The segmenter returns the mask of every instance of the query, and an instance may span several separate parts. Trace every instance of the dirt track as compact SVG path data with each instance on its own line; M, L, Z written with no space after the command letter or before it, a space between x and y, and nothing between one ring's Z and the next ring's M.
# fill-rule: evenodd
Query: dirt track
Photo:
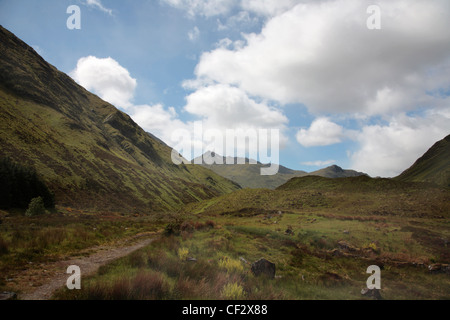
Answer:
M151 235L140 235L138 241L136 238L130 239L120 245L116 247L108 246L99 246L88 250L93 253L86 257L76 258L41 265L34 267L22 272L18 275L22 285L28 283L28 285L22 286L24 292L17 297L21 300L46 300L50 299L55 291L65 285L70 275L66 273L68 266L73 265L79 266L81 270L81 280L85 276L95 273L99 267L119 258L127 255L151 243L156 236L153 233L152 238L147 238ZM134 242L132 245L125 245L130 240ZM140 239L145 236L147 239Z

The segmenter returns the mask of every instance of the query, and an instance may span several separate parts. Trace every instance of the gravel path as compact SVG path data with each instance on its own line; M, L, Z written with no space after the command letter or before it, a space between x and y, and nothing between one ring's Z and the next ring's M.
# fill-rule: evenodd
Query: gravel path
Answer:
M95 247L90 249L93 253L87 257L75 258L64 261L60 261L41 265L39 269L34 267L27 270L21 275L21 279L30 281L30 287L17 297L21 300L46 300L50 299L56 290L66 285L66 281L71 275L66 273L67 269L70 265L76 265L80 267L81 273L81 286L83 277L89 275L93 274L97 271L99 267L119 258L127 255L151 243L155 238L149 238L145 239L140 239L132 245L118 247L104 246ZM39 285L32 284L38 279ZM42 276L32 275L37 273ZM138 237L143 237L143 234Z

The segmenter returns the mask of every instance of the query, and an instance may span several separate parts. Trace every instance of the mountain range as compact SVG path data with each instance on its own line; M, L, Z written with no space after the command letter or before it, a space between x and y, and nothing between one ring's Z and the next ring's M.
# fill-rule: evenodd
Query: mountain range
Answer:
M257 188L276 189L292 179L308 176L318 176L328 178L348 178L368 175L352 170L345 170L335 165L309 173L280 166L278 174L271 176L261 176L260 169L266 165L261 163L249 164L249 159L232 158L233 164L242 159L246 164L242 165L173 164L171 157L172 148L150 133L146 132L126 114L83 88L71 78L48 63L32 48L0 25L0 159L9 159L23 166L32 168L54 194L56 205L88 210L127 212L148 212L177 210L185 204L212 198L244 188ZM450 187L450 135L437 143L408 169L393 180L429 182ZM210 152L205 154L205 158L213 156Z
M268 175L264 176L260 174L260 168L267 166L252 159L233 157L224 157L209 151L199 157L194 159L192 163L202 163L199 165L211 170L220 175L237 183L244 188L263 188L274 189L282 185L294 177L315 176L319 176L329 178L338 178L362 176L367 174L351 170L345 170L336 165L331 166L315 171L309 173L301 170L293 170L280 165L278 173L272 176ZM214 162L213 159L221 158L223 164L205 164ZM238 163L246 163L244 164L236 164Z

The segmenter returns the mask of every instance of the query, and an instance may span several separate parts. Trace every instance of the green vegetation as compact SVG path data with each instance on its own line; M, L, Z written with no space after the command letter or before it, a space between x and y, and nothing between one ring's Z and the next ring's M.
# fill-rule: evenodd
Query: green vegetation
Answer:
M150 232L158 232L168 221L162 216L144 216L124 215L112 212L106 213L93 213L85 211L79 211L72 208L57 208L46 215L26 217L21 210L8 212L0 211L0 273L2 277L0 281L0 290L21 292L20 271L44 263L61 260L73 255L87 255L96 245L118 245L125 240L129 241L136 237L144 236ZM10 278L14 280L11 282L4 281ZM42 267L35 272L42 272Z
M43 197L37 197L32 199L27 210L26 209L25 215L29 217L45 214L46 211L45 210L44 202L42 198Z
M56 205L95 211L116 211L138 213L169 211L180 208L185 203L194 202L237 190L239 186L207 169L191 165L173 165L171 158L171 148L144 131L127 115L75 83L72 79L46 62L31 48L5 29L0 26L0 113L0 157L9 158L22 166L35 168L38 175L55 195ZM11 201L21 201L20 208L26 208L32 198L41 194L33 195L25 200L13 196ZM8 195L9 186L2 185L1 195Z
M445 186L450 187L450 134L442 140L436 143L420 158L408 169L401 174L396 179L403 181L430 182Z
M54 208L54 196L44 183L38 176L36 172L33 168L23 166L10 160L9 158L2 158L0 161L0 209L21 208L26 208L30 202L30 200L37 197L41 197L44 206L48 208Z
M126 299L132 299L141 290L134 280L141 273L157 275L164 283L158 297L169 299L364 299L360 292L366 285L368 265L379 265L382 269L382 297L386 299L449 299L450 281L445 271L432 273L428 269L429 264L446 263L450 260L448 246L450 232L448 226L450 199L448 190L423 184L388 181L364 177L333 180L317 177L306 177L276 190L243 190L188 206L172 217L172 226L177 225L178 233L165 236L147 247L105 267L96 275L83 280L85 286L80 292L63 289L56 294L55 299L116 299L115 290L126 282ZM276 279L254 276L249 265L262 257L276 264ZM153 299L155 295L147 295L143 299Z

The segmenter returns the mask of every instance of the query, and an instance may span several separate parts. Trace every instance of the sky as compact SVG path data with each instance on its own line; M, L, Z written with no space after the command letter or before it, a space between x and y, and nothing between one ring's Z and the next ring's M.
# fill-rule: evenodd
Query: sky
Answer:
M171 146L175 146L174 132L181 130L192 132L194 123L201 120L204 130L212 129L224 132L228 129L278 129L280 133L280 164L296 170L313 171L333 164L367 173L372 176L394 177L407 168L436 142L450 133L450 1L442 0L145 0L0 0L0 24L30 45L47 61L70 76L81 85L130 115L141 127L157 136ZM67 23L75 12L66 10L73 4L80 8L80 29L69 29Z

